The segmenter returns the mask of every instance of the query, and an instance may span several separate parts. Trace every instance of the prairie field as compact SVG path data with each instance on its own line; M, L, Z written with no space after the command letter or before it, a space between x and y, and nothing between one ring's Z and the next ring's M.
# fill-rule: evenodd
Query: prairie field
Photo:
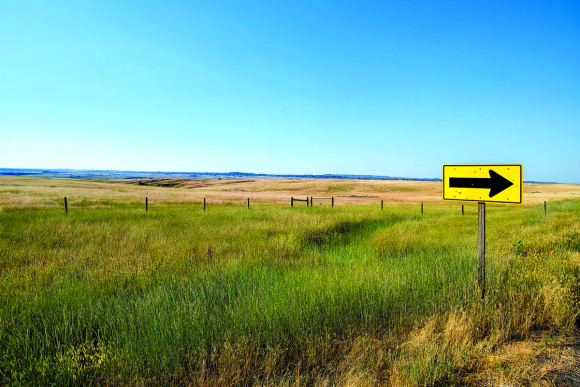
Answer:
M345 386L544 385L580 382L577 338L580 321L580 185L524 184L524 205L487 205L486 297L481 300L477 283L477 203L466 203L464 216L460 204L441 201L441 182L318 180L179 180L105 181L16 177L0 177L0 385L79 386ZM335 197L334 209L327 200L308 208L301 201L290 208L290 197L307 197ZM64 212L63 197L68 199L68 215Z

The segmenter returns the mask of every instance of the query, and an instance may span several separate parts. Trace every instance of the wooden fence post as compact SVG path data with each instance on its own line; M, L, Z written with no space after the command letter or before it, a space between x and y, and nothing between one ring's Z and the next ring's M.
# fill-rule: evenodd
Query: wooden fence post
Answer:
M332 202L331 200L332 204L332 207L334 207L334 197L332 197Z
M291 197L291 207L293 207L293 197Z
M204 196L203 207L204 213L206 210L206 199Z
M68 215L68 208L67 199L65 196L64 198L65 214Z
M250 208L250 198L247 198L247 206L249 210Z
M310 206L313 207L313 197L310 197Z
M383 200L381 200L381 210L383 210Z
M546 216L547 212L546 206L546 202L545 200L543 204L544 209L544 213Z
M421 203L421 214L423 214L423 203Z
M146 202L145 200L146 208L146 212L148 212L148 197L146 197Z
M464 215L464 205L462 203L461 209L463 217Z
M485 228L485 221L486 203L478 203L478 283L481 293L482 300L485 296L485 254L485 242L486 237Z

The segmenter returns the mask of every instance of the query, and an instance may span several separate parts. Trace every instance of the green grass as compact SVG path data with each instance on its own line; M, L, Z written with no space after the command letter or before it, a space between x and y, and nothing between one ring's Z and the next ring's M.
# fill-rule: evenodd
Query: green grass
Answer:
M580 299L580 201L552 203L547 217L540 208L487 205L487 255L488 297L483 301L478 299L476 258L477 242L477 206L466 205L466 216L462 216L458 204L427 205L423 217L417 205L393 205L384 210L371 206L294 208L271 205L251 208L214 205L204 213L200 204L154 204L146 214L142 205L123 205L105 201L96 207L86 200L71 205L68 216L58 209L3 208L0 217L0 385L161 385L187 383L195 385L251 385L255 383L283 383L314 384L324 379L336 384L355 373L375 383L431 385L460 378L462 366L477 354L513 337L522 337L535 328L571 329L574 325ZM460 314L469 345L458 345L448 332L450 321ZM432 337L420 345L407 344L421 339L429 327ZM360 344L358 360L349 360L349 354Z

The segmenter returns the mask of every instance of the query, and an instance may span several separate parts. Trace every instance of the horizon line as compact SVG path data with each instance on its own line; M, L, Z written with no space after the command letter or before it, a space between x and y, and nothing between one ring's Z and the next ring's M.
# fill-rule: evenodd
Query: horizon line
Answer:
M108 169L84 169L62 168L0 168L0 175L5 176L28 176L33 175L42 176L48 174L59 174L81 172L92 174L133 174L176 175L227 176L225 177L243 176L266 177L293 178L303 179L310 178L318 179L371 180L392 180L415 181L443 181L439 178L396 177L384 175L348 174L333 173L325 174L274 174L233 171L229 172L193 172L157 171L118 170ZM575 184L573 183L543 182L534 181L524 181L524 183L547 184ZM149 178L145 176L127 176L119 178L132 179ZM79 176L44 176L47 177L78 178L82 178ZM104 178L90 175L83 178Z

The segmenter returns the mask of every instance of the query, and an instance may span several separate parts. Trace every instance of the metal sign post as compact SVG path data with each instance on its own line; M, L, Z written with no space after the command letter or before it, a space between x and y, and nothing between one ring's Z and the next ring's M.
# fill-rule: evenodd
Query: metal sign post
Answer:
M485 261L486 233L485 226L486 204L481 202L478 205L478 283L480 290L482 300L485 296Z
M481 298L485 298L486 290L486 265L485 261L486 247L486 202L490 202L514 204L522 204L523 198L523 167L519 164L490 164L486 165L443 165L443 200L458 201L478 201L478 284ZM462 215L464 215L464 207L462 203Z

